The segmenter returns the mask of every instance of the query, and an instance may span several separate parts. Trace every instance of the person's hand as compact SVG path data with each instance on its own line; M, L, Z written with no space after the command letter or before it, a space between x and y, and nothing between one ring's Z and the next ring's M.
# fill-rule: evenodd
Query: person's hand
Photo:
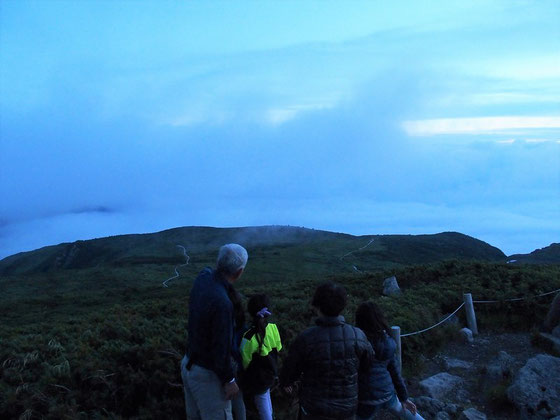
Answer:
M286 385L283 389L286 394L291 395L293 391L293 386L291 385L287 386Z
M406 401L402 403L402 404L404 408L409 410L411 413L415 415L417 413L417 409L414 403L407 399Z
M226 400L230 400L239 392L239 388L235 381L234 381L224 385L225 395Z

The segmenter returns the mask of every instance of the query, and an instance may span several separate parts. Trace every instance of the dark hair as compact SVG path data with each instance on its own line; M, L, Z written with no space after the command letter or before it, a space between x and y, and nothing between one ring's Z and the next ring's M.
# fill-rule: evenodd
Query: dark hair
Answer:
M342 286L329 281L318 286L315 291L311 304L322 312L325 316L338 316L346 306L347 298L347 294L345 288Z
M369 301L361 304L357 307L355 318L357 327L364 331L366 335L378 338L384 336L385 332L389 333L390 329L383 313L376 303Z
M257 313L264 308L270 308L270 302L268 296L265 294L255 294L250 297L247 304L247 310L249 314L253 320L253 326L256 330L256 336L259 346L258 350L258 354L260 354L265 335L266 335L266 328L268 324L267 316L261 317L258 316Z
M259 311L264 308L270 306L270 302L268 296L265 294L255 294L250 297L247 304L247 310L249 314L252 318L256 318Z

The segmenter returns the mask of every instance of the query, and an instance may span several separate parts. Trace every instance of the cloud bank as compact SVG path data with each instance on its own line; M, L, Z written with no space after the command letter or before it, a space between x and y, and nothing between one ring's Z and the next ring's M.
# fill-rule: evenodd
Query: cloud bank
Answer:
M185 225L238 226L272 224L287 224L359 234L462 232L492 243L508 254L531 251L560 239L560 73L548 65L559 59L550 35L559 34L552 22L523 15L523 7L501 10L509 23L465 22L459 24L372 28L370 34L330 40L278 41L273 46L222 51L180 53L180 49L139 54L129 44L83 51L76 47L96 45L83 33L75 44L56 47L44 39L44 52L30 45L18 52L14 28L7 33L2 61L0 171L0 257L50 244L115 234L147 232ZM28 60L35 57L42 66L31 69Z

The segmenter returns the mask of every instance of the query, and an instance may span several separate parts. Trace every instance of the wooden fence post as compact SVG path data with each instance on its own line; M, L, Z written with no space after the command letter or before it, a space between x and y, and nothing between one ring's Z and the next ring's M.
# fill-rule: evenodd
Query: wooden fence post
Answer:
M477 335L478 333L476 318L472 297L471 293L464 293L464 302L466 311L467 327L472 331L473 335Z
M401 339L400 326L392 326L391 329L391 333L392 337L395 341L397 346L396 352L398 367L399 365L399 369L402 373L402 356L401 343Z

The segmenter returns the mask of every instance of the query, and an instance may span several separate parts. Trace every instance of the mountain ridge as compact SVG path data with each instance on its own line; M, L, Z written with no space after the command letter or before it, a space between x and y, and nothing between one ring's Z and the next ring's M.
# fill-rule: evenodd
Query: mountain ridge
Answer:
M403 265L427 263L450 259L493 261L506 261L506 255L500 250L485 242L458 232L443 232L435 234L409 235L353 235L300 227L271 225L263 226L220 228L201 226L178 227L152 233L119 235L48 246L32 251L15 254L0 260L0 275L54 271L60 269L76 269L107 265L119 266L141 264L169 264L181 261L182 257L175 249L176 245L186 246L190 251L201 254L213 253L220 245L230 242L237 242L252 250L259 250L272 247L291 247L306 255L310 252L332 252L333 257L342 257L343 251L363 248L359 257L353 256L356 263L366 268L388 265ZM366 248L363 242L369 240L373 245Z
M528 254L514 254L508 257L509 262L519 263L540 264L554 264L560 262L560 243L553 243L548 246L535 250Z

